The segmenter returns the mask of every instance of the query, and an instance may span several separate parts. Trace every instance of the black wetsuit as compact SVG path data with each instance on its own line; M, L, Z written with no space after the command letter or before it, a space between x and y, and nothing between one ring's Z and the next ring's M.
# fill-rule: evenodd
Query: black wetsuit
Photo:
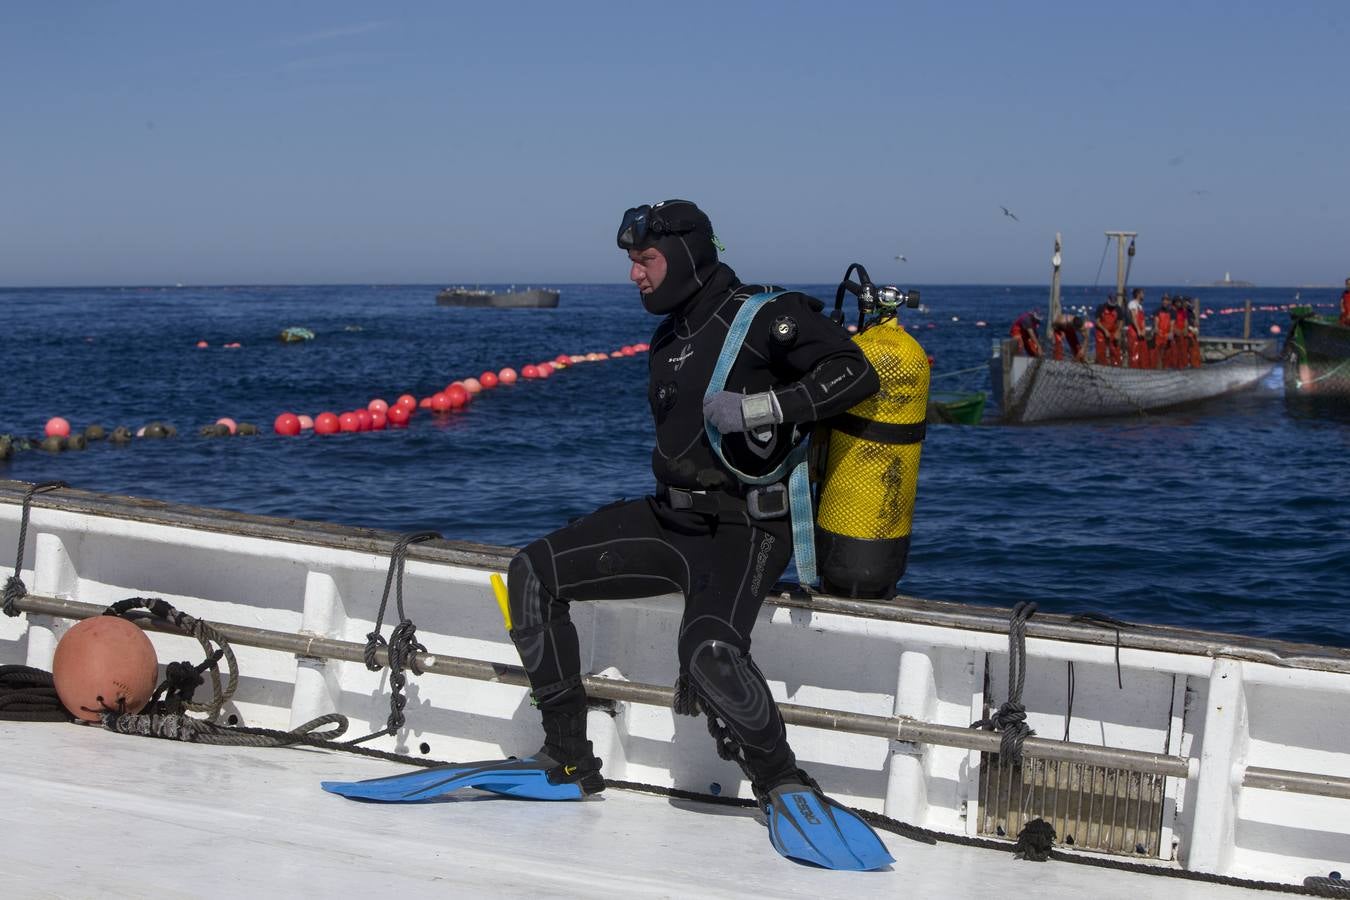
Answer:
M719 717L743 751L758 790L795 777L797 771L780 716L763 676L749 657L750 633L767 592L793 555L789 517L756 520L748 513L745 487L713 454L704 429L703 398L731 321L746 298L767 288L741 285L731 269L718 263L689 300L661 322L651 342L649 399L657 430L652 460L658 488L652 496L610 504L525 547L508 569L513 635L550 735L549 710L576 710L583 701L577 633L568 616L568 601L627 598L681 592L686 600L677 648L682 690L692 689L705 710ZM819 313L822 304L800 293L788 293L758 311L725 389L749 394L775 388L785 420L763 444L741 434L726 435L723 446L734 466L752 474L768 472L792 447L793 426L841 413L879 389L878 377L846 331ZM559 748L564 752L590 752L585 748Z

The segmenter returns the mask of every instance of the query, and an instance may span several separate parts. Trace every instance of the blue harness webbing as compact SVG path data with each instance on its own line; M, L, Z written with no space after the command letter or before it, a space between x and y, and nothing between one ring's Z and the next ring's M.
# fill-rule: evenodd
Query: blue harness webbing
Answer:
M773 470L765 475L755 476L740 471L728 461L721 448L721 435L712 423L705 420L705 427L712 449L724 466L745 484L764 485L779 482L790 471L788 479L789 507L797 572L803 586L814 586L816 579L816 558L814 540L814 516L811 503L807 459L808 448L806 440L801 440ZM705 399L724 389L727 378L738 356L756 313L765 305L787 292L775 291L756 294L747 299L734 317L709 383Z

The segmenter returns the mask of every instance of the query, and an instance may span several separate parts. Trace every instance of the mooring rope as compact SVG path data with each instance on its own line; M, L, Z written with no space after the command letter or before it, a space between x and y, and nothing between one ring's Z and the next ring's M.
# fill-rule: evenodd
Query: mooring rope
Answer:
M411 544L443 538L437 531L421 531L401 535L392 549L385 585L373 631L368 634L364 654L364 661L368 671L377 672L382 668L378 655L381 648L386 651L390 673L390 713L384 728L345 742L349 744L358 744L381 736L395 733L405 722L404 710L407 702L403 692L406 684L405 668L419 675L423 673L416 654L426 652L427 648L416 640L416 625L407 617L403 600L403 578L407 552ZM400 622L393 629L387 643L380 633L392 586L394 590Z
M3 589L3 596L0 605L7 616L17 617L20 613L15 605L17 601L27 594L26 586L19 576L22 570L31 505L36 494L70 486L66 482L57 480L33 484L26 490L22 501L16 560L13 575L8 578Z
M1036 602L1019 602L1011 611L1009 631L1009 657L1008 698L992 716L972 723L972 728L1001 732L1000 761L1018 765L1022 762L1024 740L1035 733L1026 723L1026 711L1021 699L1025 683L1026 665L1025 633L1027 621L1036 613L1037 606Z
M177 711L178 707L195 712L203 713L208 721L216 720L226 703L232 699L238 685L238 666L233 650L226 639L208 623L178 610L160 598L131 597L110 605L103 614L135 620L133 611L143 609L148 613L147 617L172 628L183 634L197 639L206 655L206 660L197 666L184 662L169 663L165 679L156 689L151 702L163 704L158 711ZM211 700L205 703L193 702L192 697L196 687L202 683L202 672L209 672L213 693ZM221 683L219 661L224 659L229 676L225 684Z

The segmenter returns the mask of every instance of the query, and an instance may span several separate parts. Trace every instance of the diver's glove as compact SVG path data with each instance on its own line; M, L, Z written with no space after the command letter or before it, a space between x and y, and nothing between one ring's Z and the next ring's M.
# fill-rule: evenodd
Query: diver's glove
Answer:
M704 399L704 416L720 433L745 432L762 432L784 421L782 410L774 391L767 391L748 395L722 390Z

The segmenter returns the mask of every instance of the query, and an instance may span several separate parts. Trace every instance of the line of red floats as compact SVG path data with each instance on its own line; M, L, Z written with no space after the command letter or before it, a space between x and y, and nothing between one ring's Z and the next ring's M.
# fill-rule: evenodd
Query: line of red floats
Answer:
M338 413L326 411L314 416L285 412L277 416L273 424L274 433L285 436L296 436L307 430L323 435L351 432L374 431L407 426L419 409L428 409L434 414L447 414L467 407L479 393L504 385L511 385L522 379L529 381L549 378L554 372L580 363L635 356L650 349L648 344L639 342L609 353L561 354L549 361L521 366L520 370L508 367L452 382L443 389L420 399L410 393L401 394L392 404L381 398L371 399L365 408Z

